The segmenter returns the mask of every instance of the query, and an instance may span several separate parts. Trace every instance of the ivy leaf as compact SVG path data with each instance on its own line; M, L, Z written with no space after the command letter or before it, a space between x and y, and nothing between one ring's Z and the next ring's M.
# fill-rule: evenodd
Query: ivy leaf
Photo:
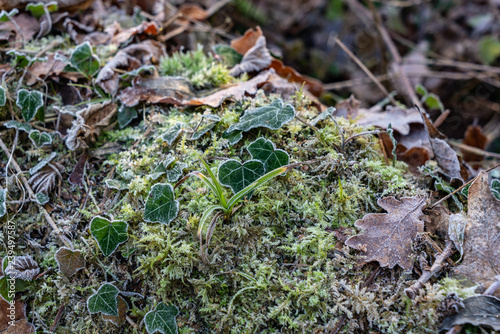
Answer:
M232 67L240 63L243 57L243 56L234 50L234 49L227 45L222 44L218 44L212 47L213 50L218 56L222 58L222 62L228 67Z
M31 65L36 62L46 62L48 58L44 57L32 57L25 54L25 53L14 50L9 50L7 53L8 55L13 57L14 58L13 62L14 62L16 67L20 68L24 68Z
M36 202L41 205L43 205L49 202L49 197L46 193L42 192L38 192L35 196Z
M37 130L34 130L30 132L29 137L35 146L36 147L38 148L44 145L47 145L52 143L52 138L50 134L45 132L41 132Z
M146 204L144 214L144 220L148 222L158 222L168 224L177 216L179 209L179 202L174 199L174 191L172 185L159 183L154 185L151 189Z
M254 128L261 127L265 127L274 130L278 129L285 124L291 121L295 116L295 108L290 104L283 105L283 103L279 98L271 103L271 105L250 109L246 110L244 115L240 119L238 123L231 125L227 131L229 133L235 130L248 131Z
M4 300L8 302L12 301L13 298L9 298L13 295L9 295L10 290L10 286L9 279L7 275L5 275L0 278L0 297Z
M0 13L0 22L7 22L15 15L19 12L18 9L15 8L8 12L3 9Z
M243 138L242 131L234 131L230 132L226 131L222 134L222 138L224 138L228 140L230 145L233 145L240 141Z
M126 313L129 309L129 307L126 301L120 296L118 296L117 299L118 316L108 315L103 314L102 317L105 321L109 321L113 323L114 325L119 326L123 325L125 323L126 319Z
M157 305L156 309L151 311L146 314L144 319L146 327L148 334L152 334L158 332L164 334L178 334L178 329L176 321L176 316L180 313L177 307L173 305L168 306L161 302Z
M202 118L202 122L205 124L200 125L195 132L191 135L190 140L197 140L214 128L215 126L221 119L219 116L215 115L203 115Z
M230 187L235 194L249 185L261 176L265 174L265 166L260 160L250 160L242 164L238 161L233 159L229 159L219 166L218 174L218 178L221 184Z
M43 105L43 101L42 94L37 91L29 91L25 89L21 89L18 93L16 104L20 109L21 107L21 112L25 121L28 122L32 119L38 111Z
M0 217L2 217L6 214L7 210L6 205L6 201L7 189L3 188L4 189L0 189Z
M85 262L83 254L80 250L72 250L66 247L62 247L55 253L55 257L57 264L58 262L59 270L67 277L71 277L77 272L85 267Z
M288 164L289 162L289 155L285 151L280 149L276 149L274 143L262 137L260 137L249 145L247 149L251 155L252 159L261 161L264 165L266 172L268 172L275 169Z
M494 197L498 200L500 200L500 181L496 179L492 181L491 188L492 193Z
M6 101L6 97L5 90L1 85L0 88L0 107L5 105Z
M153 173L148 176L154 180L158 179L161 175L166 174L168 182L175 182L179 179L182 174L184 169L187 168L187 164L183 163L175 163L175 157L169 154L165 160L161 162L155 169Z
M411 197L406 197L398 200L393 197L385 197L378 200L378 205L385 209L389 213L377 214L368 214L362 219L356 221L355 226L366 230L365 233L350 237L345 243L350 247L363 251L367 255L363 262L366 263L373 261L378 261L381 267L387 267L391 269L398 265L406 271L411 271L413 267L412 248L412 242L415 238L417 234L423 232L424 223L421 219L423 216L422 209L425 204L425 198Z
M12 128L17 129L21 131L23 131L29 134L32 130L33 131L32 127L27 123L20 122L13 120L12 120L2 124L7 128Z
M134 107L128 107L124 105L123 105L119 108L118 112L118 116L117 116L120 129L122 129L126 126L134 119L138 117L138 114Z
M92 52L89 42L84 42L76 47L69 58L70 68L66 68L63 70L68 71L74 69L88 77L92 77L99 71L100 65L99 60Z
M89 297L87 301L87 305L88 309L91 314L100 312L107 315L118 316L118 303L117 298L119 291L113 284L105 283L98 289L97 293Z
M166 141L169 146L171 146L176 139L177 139L181 132L183 123L178 122L173 126L166 131L161 137L164 141Z
M95 216L92 220L90 228L91 233L98 243L99 247L104 255L107 257L111 255L117 248L121 244L125 242L128 238L127 232L128 226L127 222L121 221L113 221L111 222L107 219L99 216Z
M26 7L26 11L30 11L33 16L38 19L44 15L45 15L45 11L46 9L48 13L57 11L58 9L58 5L56 1L50 1L52 2L45 3L41 2L35 3L29 3Z

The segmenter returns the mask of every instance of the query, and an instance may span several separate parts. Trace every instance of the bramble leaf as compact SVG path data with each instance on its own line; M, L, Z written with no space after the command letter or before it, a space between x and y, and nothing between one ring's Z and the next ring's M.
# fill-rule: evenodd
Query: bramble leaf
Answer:
M52 138L50 134L45 132L41 132L37 130L34 130L30 132L29 137L35 146L36 147L38 148L44 145L47 145L52 143Z
M268 172L275 169L288 164L289 162L289 155L285 151L280 149L276 149L274 143L262 137L256 140L249 145L247 149L251 155L252 159L261 161L264 164L266 172Z
M76 47L73 51L69 59L70 66L88 77L92 77L99 71L100 65L99 60L92 52L89 42L84 42ZM70 69L64 68L65 71Z
M238 123L231 125L227 131L229 133L235 130L248 131L254 128L261 127L265 127L274 130L278 129L285 124L291 121L295 116L295 108L290 104L283 105L283 102L278 98L269 105L246 110L244 115L240 118Z
M55 253L55 257L57 264L58 262L59 269L65 276L69 277L73 276L76 272L85 267L85 260L83 255L80 250L72 250L66 247L62 247Z
M159 183L154 185L151 189L146 204L144 214L144 220L148 222L158 222L168 224L177 216L179 209L179 202L174 199L174 191L172 185Z
M111 222L107 219L99 216L95 216L92 220L90 228L91 233L98 243L99 247L103 253L106 257L112 254L117 248L121 244L125 242L128 238L127 232L128 226L127 222L121 221L113 221Z
M147 332L150 334L157 332L164 334L178 334L178 329L176 321L176 317L179 313L178 308L173 305L168 306L161 302L160 302L155 309L147 313L144 319L146 327Z
M43 101L42 94L37 91L29 91L25 89L21 89L18 93L16 104L21 110L22 115L25 121L28 122L32 119L38 111L43 105Z
M243 164L233 159L229 159L219 166L218 175L219 182L225 186L230 187L235 194L249 185L261 176L265 174L265 166L261 161L255 160L249 160Z
M118 303L117 298L119 291L113 284L105 283L98 289L97 293L89 297L87 301L87 305L88 309L91 314L100 312L107 315L118 316Z
M367 263L373 261L377 261L383 267L393 268L398 265L407 271L411 271L413 267L412 248L412 242L418 234L423 232L424 223L421 219L423 216L422 209L425 204L425 198L411 197L406 197L398 200L393 197L385 197L378 200L378 205L385 209L389 213L377 214L368 214L362 219L356 221L354 226L367 230L363 233L349 238L345 243L347 246L363 251L366 255L362 263Z

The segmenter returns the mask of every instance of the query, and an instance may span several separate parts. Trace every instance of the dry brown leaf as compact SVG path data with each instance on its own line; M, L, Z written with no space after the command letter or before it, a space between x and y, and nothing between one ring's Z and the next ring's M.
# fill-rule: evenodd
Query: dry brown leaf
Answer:
M317 97L321 96L323 92L323 87L322 82L318 80L301 74L291 67L285 65L279 60L273 59L271 63L270 67L275 70L277 74L286 79L292 82L298 83L300 85L304 85L307 90Z
M397 264L406 271L411 271L414 263L412 245L413 241L418 233L423 233L424 222L421 220L423 216L422 209L425 204L425 198L411 197L406 197L398 200L393 197L386 197L378 200L378 205L385 209L389 213L379 214L368 214L362 219L356 221L354 226L367 230L362 234L351 237L345 242L347 246L360 250L367 255L362 262L367 263L373 261L378 261L381 267L394 268Z
M255 72L260 71L266 68L271 64L272 58L268 49L266 46L266 40L264 36L260 36L257 40L254 46L247 51L244 55L240 63L236 65L231 69L230 74L231 75L236 77L243 73Z
M182 17L178 19L178 21L186 23L190 20L196 20L201 21L205 20L208 16L208 15L207 11L206 11L199 6L195 4L184 4L180 6L178 13L182 15ZM187 18L188 20L184 19Z
M15 256L13 260L9 262L9 263L5 270L5 274L13 278L24 280L32 280L41 271L36 261L29 255L25 255L23 256Z
M253 95L258 91L258 86L267 81L274 72L270 70L261 73L255 77L245 82L236 84L216 91L209 95L196 97L194 92L188 81L181 77L165 77L152 79L136 78L133 82L133 86L123 90L120 96L121 102L130 107L137 105L141 101L147 101L151 103L163 103L172 104L180 106L194 106L207 105L213 107L217 107L225 100L230 98L239 99L246 95Z
M121 296L117 296L117 300L118 316L108 315L102 314L102 318L106 321L108 321L112 322L115 326L120 326L125 323L126 319L126 313L129 309L129 307L127 303Z
M34 326L25 319L22 319L17 321L12 325L7 328L7 330L3 331L2 334L28 334L35 333L35 329Z
M161 30L155 22L144 21L138 26L123 30L122 31L120 27L116 27L116 30L121 30L114 35L111 40L112 44L118 45L127 41L133 36L137 35L141 35L156 36Z
M237 52L243 55L255 45L258 38L264 35L260 27L257 26L253 29L248 29L242 37L232 40L230 44L233 49Z
M488 174L483 170L469 188L468 199L468 226L465 236L463 262L455 269L457 273L464 275L474 282L483 284L486 288L495 281L494 276L500 274L500 202L493 195L488 184ZM495 296L500 297L500 290L496 291Z
M61 247L55 254L55 258L59 266L59 270L66 276L69 277L73 276L76 272L85 267L85 260L83 255L80 250L72 250L66 247Z
M478 148L484 150L486 147L487 142L487 138L482 131L481 127L478 125L472 124L474 125L469 125L464 135L463 144ZM470 151L461 150L463 158L466 162L475 161L479 161L483 160L483 156L468 152Z
M50 194L55 187L56 186L58 177L61 178L61 173L64 172L64 167L59 164L55 163L56 164L50 164L44 167L40 170L32 175L28 181L30 185L35 193L39 193L41 192L47 195Z
M71 184L82 186L83 184L83 178L86 168L88 158L89 160L89 155L86 149L84 152L79 158L76 165L75 165L71 174L70 175L69 179L68 179Z
M415 108L405 109L398 107L388 107L386 111L382 112L379 112L374 109L366 110L360 110L360 118L355 123L365 126L375 126L386 130L390 123L391 127L402 135L408 135L410 132L410 124L422 124L422 120L419 113Z
M446 136L436 129L433 124L426 115L419 110L429 137L431 145L431 147L438 165L447 176L451 179L459 179L463 184L463 181L468 179L468 173L466 167L456 153L445 140Z
M9 326L9 322L14 321L20 320L25 318L25 310L26 308L23 301L21 299L19 293L14 300L14 306L10 306L12 305L0 297L0 331L6 330Z

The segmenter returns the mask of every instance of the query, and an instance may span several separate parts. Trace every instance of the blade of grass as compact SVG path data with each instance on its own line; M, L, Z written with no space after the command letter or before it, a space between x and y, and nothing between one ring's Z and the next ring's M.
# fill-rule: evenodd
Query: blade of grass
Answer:
M222 187L221 186L218 180L215 176L211 170L210 166L208 164L196 150L193 150L200 160L204 166L207 171L207 172L212 180L213 184L217 190L218 191L214 191L219 199L221 205L225 208L227 208L227 201L223 193Z
M201 237L201 234L206 221L207 221L208 217L216 210L221 210L225 213L226 213L226 209L219 205L213 205L211 206L210 206L206 209L201 218L198 228L198 237Z

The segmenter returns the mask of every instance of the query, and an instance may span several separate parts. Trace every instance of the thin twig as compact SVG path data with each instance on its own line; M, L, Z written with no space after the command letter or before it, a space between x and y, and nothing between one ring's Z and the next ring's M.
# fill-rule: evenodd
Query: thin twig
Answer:
M477 155L488 157L491 157L496 159L500 159L500 154L483 150L475 147L470 146L465 144L459 143L452 141L448 141L448 143L452 146L456 147L466 152L473 153Z
M65 308L65 304L63 303L59 308L55 318L52 325L51 326L49 330L51 332L55 332L55 330L61 318Z

